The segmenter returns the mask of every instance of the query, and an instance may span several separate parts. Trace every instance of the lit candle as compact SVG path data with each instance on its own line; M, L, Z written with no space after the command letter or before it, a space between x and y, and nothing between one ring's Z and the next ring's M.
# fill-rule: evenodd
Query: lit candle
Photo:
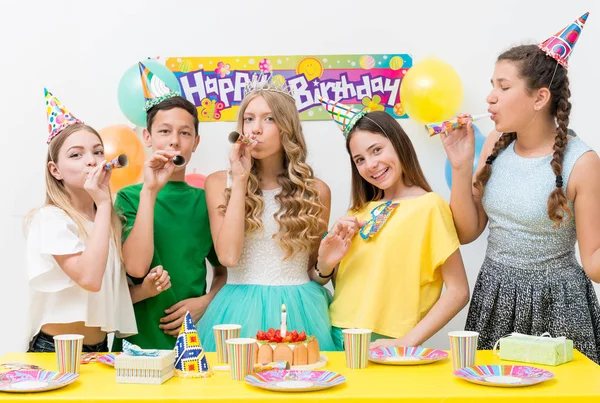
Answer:
M285 337L287 332L286 319L287 315L286 308L285 304L282 304L281 322L281 326L280 330L281 332L281 337Z

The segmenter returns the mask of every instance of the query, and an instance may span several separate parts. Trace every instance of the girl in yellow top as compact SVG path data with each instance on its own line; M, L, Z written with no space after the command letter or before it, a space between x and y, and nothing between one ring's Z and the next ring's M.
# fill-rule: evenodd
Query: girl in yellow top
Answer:
M385 112L362 112L331 101L321 100L344 132L352 166L352 204L348 216L339 218L321 243L315 269L321 277L334 277L335 285L334 300L330 307L331 323L338 328L367 328L373 331L372 347L384 345L417 346L422 344L451 320L469 301L469 288L459 248L459 242L448 203L431 189L423 174L411 141L396 120ZM447 290L441 295L444 283Z

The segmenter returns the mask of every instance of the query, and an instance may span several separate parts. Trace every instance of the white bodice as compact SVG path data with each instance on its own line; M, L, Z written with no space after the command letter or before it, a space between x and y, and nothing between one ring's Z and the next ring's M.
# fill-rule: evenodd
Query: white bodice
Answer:
M274 216L279 209L279 204L275 198L281 189L263 190L264 209L261 217L264 229L255 231L246 235L240 258L237 265L228 269L227 284L239 284L274 285L278 286L285 285L298 285L310 282L308 275L308 267L309 253L305 251L299 253L293 257L283 260L284 252L273 235L279 232L279 226Z

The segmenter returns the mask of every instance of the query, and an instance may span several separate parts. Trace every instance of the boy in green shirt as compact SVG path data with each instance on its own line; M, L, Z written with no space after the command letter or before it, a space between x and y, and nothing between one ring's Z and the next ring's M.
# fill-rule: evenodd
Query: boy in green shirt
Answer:
M226 269L219 262L214 249L210 229L204 190L192 187L185 182L185 166L175 166L172 159L179 154L188 162L199 143L197 110L193 104L172 91L166 96L147 98L147 127L144 131L144 140L147 147L152 147L154 154L144 165L144 183L129 186L119 191L114 204L125 219L123 253L125 267L151 268L160 265L169 273L171 286L154 296L140 293L141 288L131 287L138 330L138 334L126 339L142 348L163 349L172 349L187 311L191 314L195 323L200 319L210 302L226 281ZM207 258L211 264L214 275L209 294L206 293ZM112 351L121 351L122 341L116 338ZM135 285L141 284L143 279L131 279ZM155 278L160 277L160 267ZM143 83L145 77L141 65Z

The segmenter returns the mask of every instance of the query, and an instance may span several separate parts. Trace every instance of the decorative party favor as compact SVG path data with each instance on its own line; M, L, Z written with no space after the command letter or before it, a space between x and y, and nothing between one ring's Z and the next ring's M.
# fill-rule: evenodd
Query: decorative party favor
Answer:
M104 169L108 171L109 170L120 168L129 166L128 165L128 157L124 154L120 154L120 155L109 162L104 166Z
M549 56L558 61L563 67L568 68L568 60L581 33L589 14L588 11L571 24L567 26L543 42L537 45L542 50Z
M185 163L186 162L184 157L180 155L176 155L172 160L174 165L179 166L183 166Z
M146 66L139 61L139 69L142 82L142 86L146 100L145 105L145 110L149 111L152 107L157 105L167 99L177 96L181 96L181 93L177 90L173 90L170 88L156 75Z
M347 137L356 123L368 112L366 111L362 111L343 104L339 102L332 101L324 98L320 98L320 102L324 105L325 109L330 113L333 120L337 123L339 128L342 130L344 137Z
M116 382L122 383L160 384L171 378L174 373L175 352L172 350L145 350L124 340L123 341L123 353L115 357L114 364L116 372Z
M51 92L44 88L49 132L49 136L47 142L48 145L52 140L55 137L63 130L70 125L83 123L66 109L62 104Z
M361 237L365 240L367 240L375 236L383 227L396 208L398 207L400 203L392 203L391 201L387 201L380 204L373 208L371 212L371 219L367 221L361 229L359 233Z
M511 335L500 339L494 347L494 354L499 355L502 360L516 361L556 366L573 360L573 341L562 337L552 338L549 333L545 333L540 336L533 336L516 333L512 333ZM497 351L499 345L499 352Z
M465 125L470 121L472 122L492 116L489 112L484 114L476 115L472 116L469 114L462 114L452 119L439 123L434 123L425 125L431 137L432 136L445 132L459 127Z
M175 347L175 370L177 375L181 377L208 377L213 374L208 364L202 345L191 316L189 312L187 312L180 330Z

